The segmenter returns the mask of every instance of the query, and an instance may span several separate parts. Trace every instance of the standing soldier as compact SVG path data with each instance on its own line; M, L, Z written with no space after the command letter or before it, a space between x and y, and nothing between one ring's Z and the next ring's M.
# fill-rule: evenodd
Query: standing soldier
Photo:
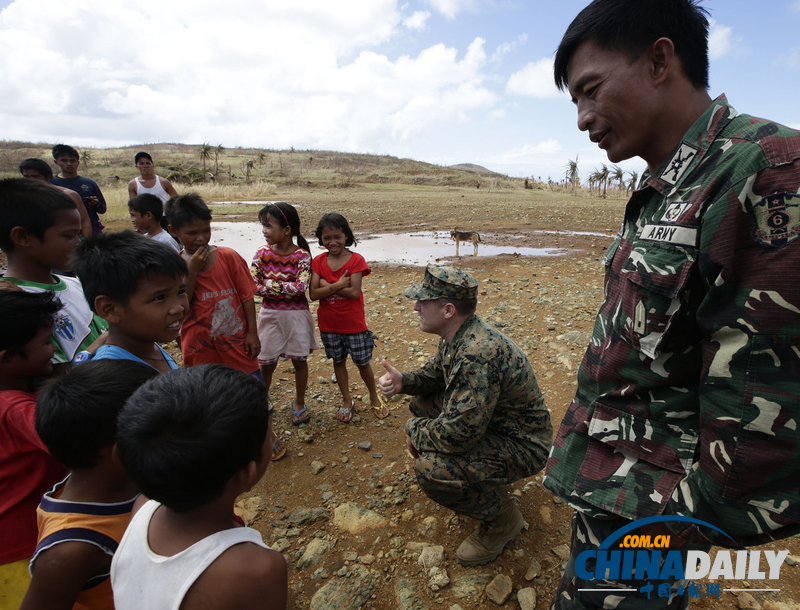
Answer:
M459 547L456 554L460 564L468 566L484 564L495 559L525 524L516 499L504 498L496 491L498 487L533 475L542 469L553 438L550 417L530 363L524 353L510 339L475 315L478 283L471 275L458 269L428 264L423 282L403 291L406 297L415 299L421 330L442 337L436 355L417 371L402 374L383 359L387 373L380 378L379 387L386 397L399 393L414 395L409 407L414 416L405 423L408 450L415 459L414 467L419 485L432 500L456 512L479 520L479 526Z
M708 94L708 13L694 0L595 0L576 17L563 37L554 61L557 86L567 87L578 112L578 124L614 163L639 155L649 166L628 204L620 231L605 256L605 296L579 373L577 393L560 426L547 467L545 487L574 507L571 556L553 603L553 608L683 608L689 603L686 587L674 577L660 585L658 597L650 599L651 583L615 577L584 580L577 574L595 573L595 558L575 567L582 551L593 551L613 532L640 519L661 516L673 519L648 525L641 533L668 535L685 560L688 551L723 545L756 545L800 532L800 444L798 438L800 384L800 133L781 125L735 112L723 94L713 100ZM696 521L708 522L728 534L732 540Z

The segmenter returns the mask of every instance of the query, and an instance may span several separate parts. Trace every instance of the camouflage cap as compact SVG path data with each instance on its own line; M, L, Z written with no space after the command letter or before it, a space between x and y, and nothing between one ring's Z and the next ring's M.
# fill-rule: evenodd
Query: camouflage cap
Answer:
M468 273L453 267L437 266L429 263L426 268L423 281L404 290L403 295L409 298L417 300L432 300L441 298L461 300L476 299L477 295L478 280Z

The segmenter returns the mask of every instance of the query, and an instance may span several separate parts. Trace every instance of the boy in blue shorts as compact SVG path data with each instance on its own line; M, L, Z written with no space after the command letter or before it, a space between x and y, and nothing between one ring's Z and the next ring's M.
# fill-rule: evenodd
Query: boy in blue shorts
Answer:
M90 608L94 610L113 610L113 597L109 575L112 557L127 526L138 490L123 469L113 449L116 437L118 415L127 399L146 381L158 375L152 367L126 360L100 360L83 364L42 389L36 406L36 429L52 455L72 472L42 496L38 511L38 544L30 562L31 583L20 610L51 608Z
M98 349L94 359L129 359L147 364L162 372L177 368L177 364L159 344L174 341L180 333L180 328L188 310L185 279L187 267L181 256L168 246L129 231L97 235L83 242L76 250L72 266L82 284L86 298L93 311L107 321L109 329L106 344ZM87 353L86 359L93 357Z
M81 226L76 204L65 194L49 185L24 178L0 180L0 247L7 254L8 266L3 279L15 284L27 292L55 292L63 306L54 318L53 339L57 347L53 360L55 375L66 373L77 354L82 351L93 352L104 340L105 321L95 316L87 303L80 283L77 279L53 274L52 269L70 269L70 256L78 244Z
M287 567L283 556L265 546L260 533L232 521L234 503L239 495L247 492L261 479L269 465L274 440L265 387L250 375L226 366L215 364L181 369L154 378L138 390L126 404L118 419L117 449L122 463L143 494L135 503L131 521L112 562L111 575L116 610L140 610L144 608L170 608L216 610L239 608L285 609L287 596Z

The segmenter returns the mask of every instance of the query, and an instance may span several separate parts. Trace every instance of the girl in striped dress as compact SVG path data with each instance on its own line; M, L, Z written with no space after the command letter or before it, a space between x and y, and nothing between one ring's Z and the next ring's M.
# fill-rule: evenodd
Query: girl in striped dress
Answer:
M301 236L299 216L294 207L285 202L269 203L259 211L259 218L267 244L259 248L254 256L251 269L256 285L256 291L263 299L257 325L261 348L258 360L267 390L271 387L272 377L280 357L291 359L295 368L296 396L291 405L292 424L297 425L309 421L310 417L305 404L305 397L308 379L307 356L315 349L319 348L314 320L310 312L306 292L311 275L311 256L308 242ZM280 459L286 451L279 439L278 446L273 448L273 459Z

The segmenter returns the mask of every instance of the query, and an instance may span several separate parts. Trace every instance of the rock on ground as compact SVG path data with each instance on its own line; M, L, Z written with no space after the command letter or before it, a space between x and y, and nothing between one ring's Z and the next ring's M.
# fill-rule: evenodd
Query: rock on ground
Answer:
M340 528L345 530L352 534L358 534L370 529L387 526L388 521L377 513L355 504L345 502L334 509L333 524Z
M488 598L497 605L501 605L505 603L511 595L513 588L511 578L503 574L498 574L487 586L485 591Z
M366 569L355 565L352 578L337 578L329 582L317 591L313 597L310 606L311 610L329 610L333 608L353 610L360 610L373 594L377 578Z
M520 610L535 610L537 598L535 589L531 588L522 588L517 593L517 599L520 606Z

